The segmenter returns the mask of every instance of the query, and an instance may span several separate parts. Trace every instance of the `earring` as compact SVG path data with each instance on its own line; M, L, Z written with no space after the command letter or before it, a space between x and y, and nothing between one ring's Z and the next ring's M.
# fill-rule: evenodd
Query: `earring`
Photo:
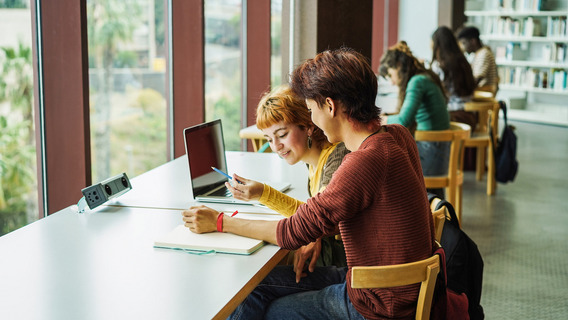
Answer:
M308 149L311 149L312 145L312 140L311 136L308 136L308 140L307 141L308 145Z

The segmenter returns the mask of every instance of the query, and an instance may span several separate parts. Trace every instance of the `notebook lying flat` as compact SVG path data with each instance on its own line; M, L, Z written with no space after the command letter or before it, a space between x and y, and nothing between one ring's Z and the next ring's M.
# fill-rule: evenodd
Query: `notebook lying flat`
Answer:
M154 242L154 247L173 249L180 249L200 251L205 252L215 250L213 252L249 255L263 246L264 241L245 237L229 233L216 232L200 234L194 233L183 225L179 225L166 235L160 238Z
M210 169L213 167L227 173L227 169L221 119L211 121L184 129L184 138L189 167L192 195L195 200L205 202L214 202L244 204L258 204L258 202L248 202L235 199L224 184L230 179ZM283 192L290 187L290 183L280 182L265 182L275 189Z

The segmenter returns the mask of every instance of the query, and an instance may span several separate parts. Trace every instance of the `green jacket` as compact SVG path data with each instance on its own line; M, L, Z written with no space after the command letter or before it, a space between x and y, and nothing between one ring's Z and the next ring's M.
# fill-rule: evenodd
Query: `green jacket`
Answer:
M416 130L444 130L449 129L450 120L447 108L447 102L443 92L428 75L420 74L414 76L409 80L406 91L406 95L399 114L388 116L387 121L390 124L400 124L406 127L410 127L415 119L417 125Z

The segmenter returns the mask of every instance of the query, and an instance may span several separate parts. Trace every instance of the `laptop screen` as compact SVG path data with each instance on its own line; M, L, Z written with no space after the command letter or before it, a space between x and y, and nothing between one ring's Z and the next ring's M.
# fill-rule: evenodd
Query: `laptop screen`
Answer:
M222 175L212 170L211 167L215 167L227 173L224 142L221 123L220 119L205 123L184 129L186 152L188 159L193 192L193 196L196 197L224 183L228 179Z

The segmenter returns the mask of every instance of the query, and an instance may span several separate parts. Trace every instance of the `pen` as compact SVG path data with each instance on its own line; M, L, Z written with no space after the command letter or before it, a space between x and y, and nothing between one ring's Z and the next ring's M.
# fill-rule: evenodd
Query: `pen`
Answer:
M225 176L229 179L232 180L232 177L230 176L226 173L214 167L211 167L213 170ZM237 180L236 180L237 182L242 184L242 182Z
M210 168L217 172L227 177L227 178L231 179L233 178L226 173L214 167L212 167Z

